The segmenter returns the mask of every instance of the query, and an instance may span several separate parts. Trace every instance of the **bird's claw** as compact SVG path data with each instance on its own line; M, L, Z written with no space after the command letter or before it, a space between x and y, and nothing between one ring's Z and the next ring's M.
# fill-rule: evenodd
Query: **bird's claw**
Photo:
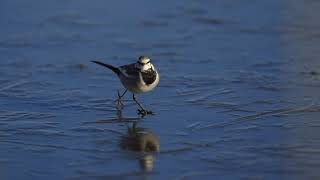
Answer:
M146 110L142 109L139 109L137 110L139 115L143 116L148 115L153 115L155 114L151 111Z
M117 104L116 105L117 109L123 109L124 105L121 99L116 100Z

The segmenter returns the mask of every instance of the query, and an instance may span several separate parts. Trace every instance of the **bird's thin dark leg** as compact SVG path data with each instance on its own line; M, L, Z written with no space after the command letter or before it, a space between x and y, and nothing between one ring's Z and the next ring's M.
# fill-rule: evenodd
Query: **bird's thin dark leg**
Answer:
M145 110L142 106L137 100L135 96L135 94L133 94L133 99L136 103L141 109L141 110L145 111Z
M136 103L141 109L138 109L138 113L144 116L145 115L149 114L153 114L152 111L148 111L143 108L142 106L137 100L135 96L135 94L133 94L133 99Z
M125 90L121 96L120 95L119 90L118 92L118 96L120 99L126 94L127 90L126 88Z
M127 90L126 88L125 90L122 94L121 96L119 90L118 93L117 106L117 107L121 109L123 107L122 98L125 94L126 94Z

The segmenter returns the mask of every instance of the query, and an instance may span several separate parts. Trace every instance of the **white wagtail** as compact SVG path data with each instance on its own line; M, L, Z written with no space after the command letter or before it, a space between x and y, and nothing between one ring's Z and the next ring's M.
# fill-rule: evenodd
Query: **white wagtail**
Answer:
M120 101L127 91L128 90L132 92L133 94L133 99L141 109L138 110L140 114L144 115L148 114L152 114L152 112L150 111L145 110L142 106L137 100L135 96L135 93L141 93L148 92L154 89L158 84L160 79L159 74L152 63L151 62L150 58L145 56L140 56L137 62L132 64L125 65L118 67L114 67L114 66L97 61L91 61L97 64L101 65L110 69L118 76L121 82L126 89L122 95L118 94L119 98Z

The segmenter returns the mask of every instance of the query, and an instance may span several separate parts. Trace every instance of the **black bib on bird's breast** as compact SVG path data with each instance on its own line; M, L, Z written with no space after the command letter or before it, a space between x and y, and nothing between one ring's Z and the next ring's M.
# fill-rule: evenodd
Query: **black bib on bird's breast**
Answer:
M152 84L156 79L157 75L156 71L152 70L154 69L151 69L141 72L142 77L144 82L148 85Z

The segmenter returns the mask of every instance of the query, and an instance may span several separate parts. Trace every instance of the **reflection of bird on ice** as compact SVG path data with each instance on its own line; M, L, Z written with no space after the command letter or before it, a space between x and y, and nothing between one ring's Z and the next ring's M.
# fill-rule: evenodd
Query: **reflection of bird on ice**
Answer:
M140 160L140 167L145 171L149 172L153 170L155 158L152 154L147 154L143 156Z
M143 157L140 160L140 166L146 171L151 171L153 168L154 161L154 157L153 152L159 152L160 148L160 141L158 136L153 132L149 129L143 128L139 128L135 127L135 123L132 128L128 128L127 134L121 138L121 147L124 149L134 151L138 151L143 153Z
M128 128L128 132L127 132L126 136L123 137L122 140L121 144L124 149L133 150L131 151L151 152L158 152L160 148L160 142L158 136L154 134L151 130L143 128Z
M135 96L135 93L141 93L148 92L154 89L158 84L160 79L159 74L149 58L145 56L140 56L137 62L132 64L125 65L118 67L114 67L114 66L97 61L91 61L93 62L100 65L108 68L114 72L119 78L121 82L126 89L122 95L119 94L119 101L124 96L127 91L128 90L133 93L133 99L137 104L140 108L138 113L144 115L148 114L152 114L152 111L145 110L142 106L137 100Z

